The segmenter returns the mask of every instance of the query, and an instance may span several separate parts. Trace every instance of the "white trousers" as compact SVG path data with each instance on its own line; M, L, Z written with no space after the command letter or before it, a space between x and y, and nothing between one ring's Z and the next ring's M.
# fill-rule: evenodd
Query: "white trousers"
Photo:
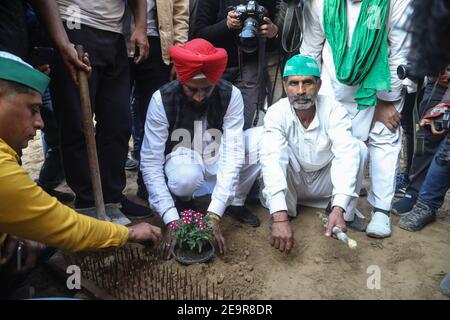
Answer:
M401 149L402 143L400 128L392 133L382 122L376 122L373 128L370 130L375 108L371 107L361 111L357 109L355 104L344 104L352 121L352 133L357 139L368 142L368 146L370 158L370 177L371 187L368 194L368 202L374 207L384 210L390 210L392 201L395 193L395 181ZM404 104L404 97L401 100L393 103L399 113L401 112Z
M202 196L207 195L212 193L216 184L218 166L217 162L208 164L202 161L201 157L196 151L185 148L181 155L173 154L171 155L165 165L165 172L167 179L167 184L171 193L183 199L189 200L189 199ZM245 130L245 151L246 161L240 172L238 183L233 201L231 205L238 206L243 206L247 195L260 173L261 169L259 162L259 143L262 130L262 126ZM186 153L190 153L188 157L197 161L189 163L184 163L176 157L186 157Z
M331 163L320 170L312 172L304 172L298 164L289 163L286 176L288 189L286 195L286 202L288 210L288 215L293 217L297 216L297 205L320 208L325 208L332 199L333 187L331 179ZM358 195L361 189L364 176L364 170L368 155L368 151L366 146L363 142L359 141L360 153L359 151L360 160L360 164L357 175L357 182L355 187L355 191ZM353 221L357 204L358 198L354 197L350 202L344 215L345 221ZM260 200L264 207L269 207L261 192L260 193ZM260 179L261 187L263 191L263 179Z

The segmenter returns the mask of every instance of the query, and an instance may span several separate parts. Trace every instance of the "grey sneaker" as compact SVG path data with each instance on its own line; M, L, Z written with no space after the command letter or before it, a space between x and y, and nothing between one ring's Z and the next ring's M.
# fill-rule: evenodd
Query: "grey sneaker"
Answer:
M111 219L111 222L123 225L125 226L131 223L131 221L124 215L120 209L121 207L120 203L116 203L118 204L105 204L106 215Z
M450 273L447 273L447 274L443 279L440 284L440 286L442 293L449 297L450 297Z
M95 207L90 207L86 208L77 208L75 209L78 213L94 218L98 219L97 212Z
M105 209L107 217L111 222L123 225L127 225L131 223L131 222L120 210L120 204L105 204ZM90 207L88 208L77 208L76 211L84 215L97 219L99 219L95 207Z
M436 219L436 215L435 211L425 204L418 201L414 206L411 211L401 218L399 222L399 227L405 230L410 231L418 231L420 230L429 223L434 221Z
M354 219L353 221L345 221L347 227L352 229L356 231L363 232L365 231L367 227L367 223L363 214L359 212L359 210L355 208L355 212Z

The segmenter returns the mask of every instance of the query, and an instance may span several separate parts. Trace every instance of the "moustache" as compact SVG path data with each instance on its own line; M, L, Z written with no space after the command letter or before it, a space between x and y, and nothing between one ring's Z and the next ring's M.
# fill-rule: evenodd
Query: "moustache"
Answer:
M292 103L302 102L303 103L307 103L312 101L313 99L313 97L311 96L297 96L293 97L291 101L292 101Z

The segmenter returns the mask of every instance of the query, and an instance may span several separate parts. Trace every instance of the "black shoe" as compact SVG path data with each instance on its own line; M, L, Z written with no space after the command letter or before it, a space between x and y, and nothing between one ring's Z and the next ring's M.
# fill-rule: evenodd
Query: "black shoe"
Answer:
M359 212L359 211L356 207L355 209L354 220L352 221L345 221L347 227L359 232L363 232L366 230L367 224L364 218L362 218L363 214ZM327 206L325 210L325 213L328 217L332 211L331 206L331 201L330 201Z
M428 224L436 219L436 215L435 210L432 209L427 205L418 201L414 206L413 209L404 216L399 220L399 227L405 230L410 231L419 231Z
M151 217L153 213L150 208L140 205L136 203L132 202L125 197L124 198L120 204L120 211L128 217L132 219L143 219Z
M354 230L359 232L363 232L366 230L367 226L366 220L362 218L357 214L355 213L353 221L345 221L347 227Z
M244 224L246 224L254 227L258 227L260 224L259 218L248 210L248 208L244 206L229 206L226 211L226 213L234 219Z
M399 200L393 204L391 211L394 214L398 216L403 216L408 213L412 210L414 205L416 202L417 198L417 194L412 192L407 192L409 193L405 193L404 197Z
M54 189L50 188L47 187L41 184L40 183L37 179L35 182L47 193L52 196L57 198L58 200L59 201L66 204L69 203L73 202L75 199L75 195L71 193L58 191Z
M70 203L74 201L75 199L75 195L71 193L66 192L62 192L52 189L54 190L45 190L48 194L52 196L57 198L60 202L65 203Z

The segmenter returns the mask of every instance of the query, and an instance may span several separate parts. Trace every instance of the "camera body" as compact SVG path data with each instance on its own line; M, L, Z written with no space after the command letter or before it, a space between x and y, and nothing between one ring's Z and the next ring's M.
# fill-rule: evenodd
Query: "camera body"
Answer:
M257 3L257 1L252 0L245 4L241 4L233 7L232 10L237 13L242 23L242 30L239 35L239 39L241 47L245 52L250 53L256 51L258 47L257 36L258 38L258 30L260 25L264 23L265 8Z
M450 103L443 102L432 108L428 110L423 118L426 119L432 119L434 123L435 130L441 132L447 131L447 136L445 137L444 146L443 150L437 155L436 160L439 165L443 166L449 164L450 160L450 107Z
M445 111L445 112L441 117L435 120L435 123L436 129L440 131L445 130L449 130L450 128L450 109L449 109Z
M428 109L423 117L423 119L432 119L434 123L435 130L438 131L449 130L450 128L450 103L444 102L443 102L433 107Z

